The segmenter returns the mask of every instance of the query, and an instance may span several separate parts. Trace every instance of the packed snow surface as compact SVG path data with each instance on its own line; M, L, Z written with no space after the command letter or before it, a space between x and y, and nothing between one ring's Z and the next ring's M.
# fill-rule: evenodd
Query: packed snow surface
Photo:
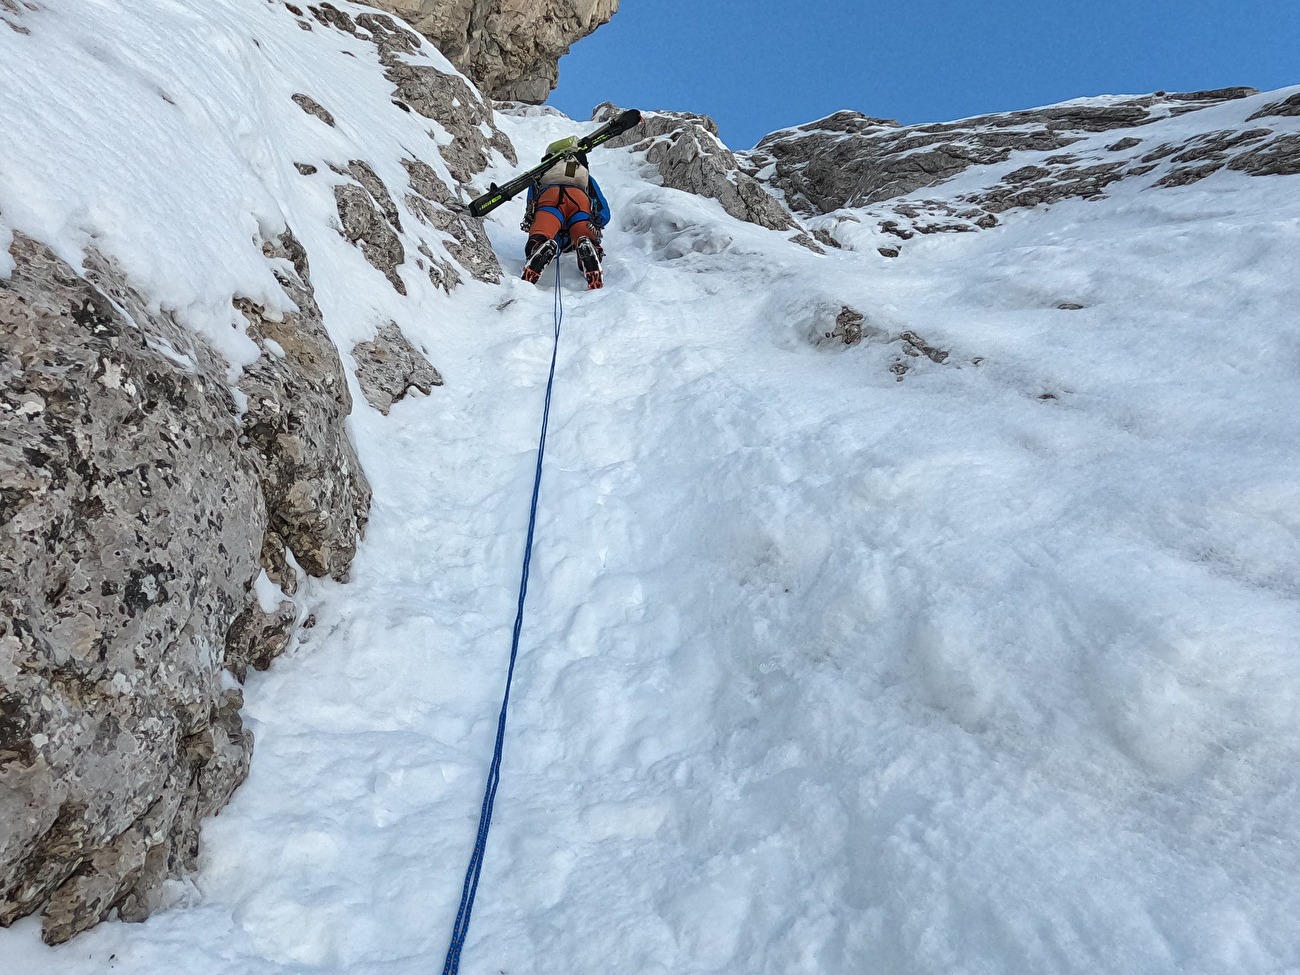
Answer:
M564 319L532 578L494 825L462 970L467 973L1276 973L1300 970L1300 284L1300 194L1287 178L1220 173L1188 188L1156 191L1118 183L1106 200L1009 215L996 230L912 240L894 262L867 248L818 256L654 181L627 150L601 150L591 163L614 208L604 291L586 293L569 256L561 267ZM222 0L195 7L44 0L27 36L0 26L2 77L30 72L22 103L4 92L0 229L34 232L72 254L93 238L195 327L218 335L232 294L273 288L250 243L254 227L289 222L309 246L325 319L345 350L391 317L426 347L448 385L380 416L357 395L352 429L376 495L369 531L348 584L311 583L304 604L315 619L288 655L248 681L246 718L258 736L251 777L204 833L201 873L147 924L107 923L59 948L43 947L34 917L0 934L0 971L26 975L417 975L440 969L474 834L507 663L553 320L552 270L537 288L520 282L519 200L487 221L510 280L495 288L470 282L447 298L411 273L406 301L337 236L330 192L290 174L289 163L364 160L397 181L401 144L437 161L418 120L386 111L373 62L338 56L338 37L303 35L278 6ZM537 112L500 119L524 161L591 125ZM77 145L92 94L129 100L134 144ZM103 84L37 68L42 42L74 51L96 39ZM814 344L845 303L868 316L861 345ZM307 79L344 131L327 131L286 100ZM903 354L903 330L948 353L943 363ZM174 73L165 97L147 96L142 63ZM1262 103L1253 98L1231 108L1238 122ZM149 151L182 139L175 160ZM49 171L23 170L44 151Z

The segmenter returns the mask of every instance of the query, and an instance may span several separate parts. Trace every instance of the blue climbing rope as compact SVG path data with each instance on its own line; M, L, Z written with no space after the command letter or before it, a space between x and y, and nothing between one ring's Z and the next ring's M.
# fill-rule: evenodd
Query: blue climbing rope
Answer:
M562 291L560 285L560 268L557 261L555 295L553 308L554 328L554 344L545 398L520 585L505 691L500 711L494 752L489 771L475 844L466 873L461 899L444 965L443 975L456 975L469 926L486 847L500 774L509 697L520 642L536 521L545 447L563 313Z

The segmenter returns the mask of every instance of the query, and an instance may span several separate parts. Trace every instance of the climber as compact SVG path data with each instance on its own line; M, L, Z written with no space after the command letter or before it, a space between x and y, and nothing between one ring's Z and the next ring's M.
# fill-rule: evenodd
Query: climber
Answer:
M604 253L601 244L601 231L608 221L610 213L608 205L596 181L590 176L586 153L577 148L578 138L570 137L551 144L542 159L562 154L562 158L546 170L529 186L525 216L520 228L529 234L525 247L526 262L522 278L533 284L558 253L573 250L590 289L603 287L601 264Z

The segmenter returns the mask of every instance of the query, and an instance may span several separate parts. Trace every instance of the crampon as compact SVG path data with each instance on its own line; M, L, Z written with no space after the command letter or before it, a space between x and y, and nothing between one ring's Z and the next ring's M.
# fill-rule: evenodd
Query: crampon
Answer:
M603 279L600 259L596 245L590 239L582 238L576 245L577 262L587 281L588 291L603 288Z
M542 273L558 253L558 244L552 239L538 245L526 262L522 275L523 280L530 283L535 283L539 280Z

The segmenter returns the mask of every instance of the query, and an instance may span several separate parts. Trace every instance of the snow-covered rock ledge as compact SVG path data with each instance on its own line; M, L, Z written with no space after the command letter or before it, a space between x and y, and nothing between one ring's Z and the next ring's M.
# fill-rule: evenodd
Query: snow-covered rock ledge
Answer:
M200 822L223 806L247 773L253 741L241 721L239 680L284 650L306 610L302 575L345 580L368 515L371 492L348 430L358 392L384 412L412 386L429 392L438 373L420 357L440 299L465 281L497 281L500 269L480 226L457 211L458 187L488 164L514 160L481 95L432 47L390 17L363 6L225 0L191 9L152 3L90 10L72 0L0 2L0 116L7 134L0 152L0 839L0 926L44 908L46 941L64 941L116 909L124 919L145 918L195 863ZM373 361L391 356L402 363L401 376L374 375Z

